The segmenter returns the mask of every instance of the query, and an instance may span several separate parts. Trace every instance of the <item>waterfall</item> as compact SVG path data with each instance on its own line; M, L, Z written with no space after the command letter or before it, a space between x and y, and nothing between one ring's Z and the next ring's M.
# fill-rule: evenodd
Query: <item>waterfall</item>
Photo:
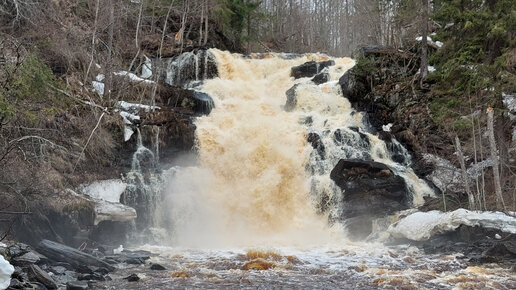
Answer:
M355 64L350 58L334 58L335 63L323 71L329 74L329 81L318 85L306 78L294 79L290 77L291 68L309 61L329 61L328 57L321 54L290 55L276 54L243 56L217 50L209 50L217 66L219 77L204 81L201 90L214 98L215 106L210 115L196 118L197 149L200 166L181 168L169 180L165 202L172 230L171 243L175 245L208 247L223 246L285 245L294 246L319 245L337 242L343 234L338 224L328 226L328 219L336 220L341 209L338 205L342 192L328 176L340 159L356 158L384 163L398 175L404 178L416 205L421 204L423 196L433 194L429 187L410 170L410 154L396 141L388 145L371 132L363 114L352 109L349 101L341 96L338 78ZM400 155L399 161L393 161L393 155Z

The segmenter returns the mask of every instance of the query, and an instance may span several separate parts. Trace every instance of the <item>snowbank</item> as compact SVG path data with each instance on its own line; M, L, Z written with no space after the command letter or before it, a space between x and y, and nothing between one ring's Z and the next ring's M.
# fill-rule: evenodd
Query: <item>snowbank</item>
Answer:
M2 255L0 255L0 289L5 289L10 286L11 276L14 271L14 267L7 261L6 261Z
M421 241L426 240L435 235L455 230L461 225L474 226L480 226L485 228L496 229L504 232L516 234L516 218L500 212L487 212L471 211L463 209L459 209L455 211L443 213L439 211L421 212L414 213L400 220L389 227L388 232L393 236L399 238L406 238L412 240Z

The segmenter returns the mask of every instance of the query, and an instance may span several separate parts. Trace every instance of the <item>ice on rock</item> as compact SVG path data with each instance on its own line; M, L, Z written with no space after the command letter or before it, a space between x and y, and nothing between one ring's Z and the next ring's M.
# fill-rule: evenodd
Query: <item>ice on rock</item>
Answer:
M128 78L131 82L136 82L140 83L153 84L154 82L155 81L145 79L140 77L139 77L133 73L125 71L118 71L120 72L115 72L114 75L121 76Z
M120 202L120 196L125 190L128 185L121 180L117 179L112 179L108 180L97 181L85 186L81 188L81 192L84 194L94 198L103 200L111 202Z
M388 232L393 236L399 238L405 238L417 241L424 241L435 235L455 230L461 225L472 226L480 226L486 228L495 229L504 232L514 234L516 233L516 218L500 212L487 212L471 211L463 209L459 209L452 212L448 212L444 213L439 211L419 212L414 213L400 220L389 227Z
M134 134L134 130L133 130L129 127L126 126L124 129L124 140L125 142L129 140L130 140L131 136Z
M0 289L5 289L9 287L11 279L11 275L12 275L14 271L14 267L7 261L6 261L2 255L0 255Z

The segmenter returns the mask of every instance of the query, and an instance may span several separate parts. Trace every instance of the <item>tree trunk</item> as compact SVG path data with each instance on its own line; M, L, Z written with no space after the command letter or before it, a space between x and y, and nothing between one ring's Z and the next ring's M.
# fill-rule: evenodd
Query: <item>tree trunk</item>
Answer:
M108 50L107 61L105 72L105 86L104 95L107 96L109 103L111 102L112 81L113 79L112 75L113 65L113 49L114 27L114 0L109 0L108 3L109 14L108 33L108 41L107 46Z
M428 0L422 0L422 5L423 5L422 9L421 28L422 39L421 50L421 57L420 80L420 86L422 86L427 76L428 72L427 48L428 44L427 43L428 21Z
M487 110L488 118L488 130L490 146L491 155L493 171L497 208L500 209L506 210L505 204L503 199L500 181L499 164L495 139L494 133L493 118L493 110L490 106Z
M456 136L455 139L455 144L458 155L459 162L460 162L462 177L463 177L465 189L468 196L469 205L469 209L471 210L475 210L475 199L470 187L469 182L469 178L466 170L464 158L462 150L458 136Z

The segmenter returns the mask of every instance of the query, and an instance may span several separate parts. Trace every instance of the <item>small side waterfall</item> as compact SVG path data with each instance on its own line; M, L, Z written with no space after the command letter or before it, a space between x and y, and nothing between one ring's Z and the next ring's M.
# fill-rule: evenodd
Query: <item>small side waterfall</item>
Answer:
M138 215L135 222L137 233L145 232L148 227L158 224L159 216L160 204L162 200L163 175L158 166L159 158L159 152L158 137L156 134L155 153L143 145L142 136L140 128L137 128L137 148L133 156L131 164L131 170L125 176L127 187L121 197L121 202L136 209ZM153 130L159 135L159 127Z

